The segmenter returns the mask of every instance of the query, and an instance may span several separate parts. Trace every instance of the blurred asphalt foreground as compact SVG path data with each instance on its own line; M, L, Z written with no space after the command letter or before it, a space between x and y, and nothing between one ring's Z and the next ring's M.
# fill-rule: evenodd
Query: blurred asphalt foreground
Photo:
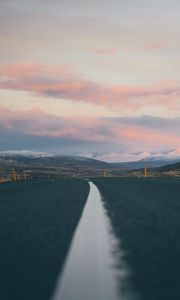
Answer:
M180 180L173 178L101 178L93 180L101 192L114 228L116 235L120 239L122 248L125 253L124 260L132 272L130 279L133 286L140 300L167 300L171 299L175 300L180 299L180 204Z
M0 185L0 300L49 300L54 290L74 233L86 202L89 191L88 181L66 179L68 180L10 183ZM180 180L173 178L107 178L96 178L93 181L99 189L102 195L116 235L119 239L121 247L124 253L124 261L132 272L129 279L139 300L175 300L180 299L180 190Z
M1 243L0 248L0 299L5 300L49 300L55 287L57 279L62 269L65 258L68 251L73 234L80 218L88 195L89 189L88 182L80 180L61 180L57 181L9 183L0 186L0 239Z

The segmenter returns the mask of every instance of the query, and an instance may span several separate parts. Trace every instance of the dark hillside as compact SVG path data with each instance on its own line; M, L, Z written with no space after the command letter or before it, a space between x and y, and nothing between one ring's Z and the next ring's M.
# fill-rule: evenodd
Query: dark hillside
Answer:
M161 171L180 171L180 162L175 162L177 163L169 164L160 168L157 168Z
M142 160L127 162L115 163L111 164L112 166L122 168L129 170L134 170L144 168L146 166L148 168L159 168L168 164L173 164L180 160L178 159L170 161L161 159L142 159Z
M65 156L36 157L32 156L18 155L5 155L0 157L0 176L6 176L12 172L12 169L15 169L18 174L24 171L30 171L34 178L37 177L45 177L49 176L54 177L72 178L73 172L75 172L77 177L84 177L98 175L102 175L105 168L109 168L108 163L102 162L94 159L90 159L81 157Z

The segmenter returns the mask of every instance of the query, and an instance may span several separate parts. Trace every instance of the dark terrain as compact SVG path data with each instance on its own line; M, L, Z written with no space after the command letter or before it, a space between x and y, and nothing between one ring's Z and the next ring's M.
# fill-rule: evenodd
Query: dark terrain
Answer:
M27 155L4 154L0 154L0 181L4 178L6 178L11 175L14 169L17 175L22 176L25 170L27 176L28 174L34 178L32 179L53 178L80 178L99 177L104 175L105 169L107 176L119 177L119 176L123 177L128 176L139 177L144 175L144 167L146 166L148 169L148 176L180 176L180 161L170 165L170 161L160 160L141 160L136 162L118 163L108 163L94 159L84 158L85 157L65 156L42 156L38 157Z
M173 159L169 160L165 159L154 159L150 158L148 159L143 159L136 161L127 162L113 163L112 165L117 168L118 167L123 168L129 170L135 170L139 169L144 168L145 165L148 168L156 168L165 166L169 164L176 164L174 163L179 162L179 159Z
M0 157L0 176L6 176L12 173L12 168L16 170L17 174L21 174L23 171L27 171L27 174L30 170L33 178L45 178L49 177L54 178L71 178L74 176L80 178L91 176L103 176L104 169L106 169L110 167L108 163L102 162L94 159L90 159L81 157L65 156L53 156L37 157L21 155L4 155Z

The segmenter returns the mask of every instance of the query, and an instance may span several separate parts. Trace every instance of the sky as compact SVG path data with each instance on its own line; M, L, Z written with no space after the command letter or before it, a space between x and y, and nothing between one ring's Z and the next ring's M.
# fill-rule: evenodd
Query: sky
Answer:
M51 0L0 0L0 151L7 150L32 150L71 155L95 156L106 161L122 161L138 159L147 155L169 155L169 153L180 153L180 20L179 16L180 2L176 0L153 0L149 1L139 0L90 0Z

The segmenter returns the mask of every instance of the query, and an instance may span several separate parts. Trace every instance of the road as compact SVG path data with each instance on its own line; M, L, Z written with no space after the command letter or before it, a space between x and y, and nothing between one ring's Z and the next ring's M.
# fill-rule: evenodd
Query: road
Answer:
M114 234L99 191L95 185L90 181L90 192L81 218L73 239L68 257L65 264L63 273L59 279L52 300L79 300L83 299L90 300L122 300L129 299L129 296L124 294L122 291L124 283L128 274L127 269L123 260L123 254L120 248L120 246ZM118 283L122 282L122 286Z

